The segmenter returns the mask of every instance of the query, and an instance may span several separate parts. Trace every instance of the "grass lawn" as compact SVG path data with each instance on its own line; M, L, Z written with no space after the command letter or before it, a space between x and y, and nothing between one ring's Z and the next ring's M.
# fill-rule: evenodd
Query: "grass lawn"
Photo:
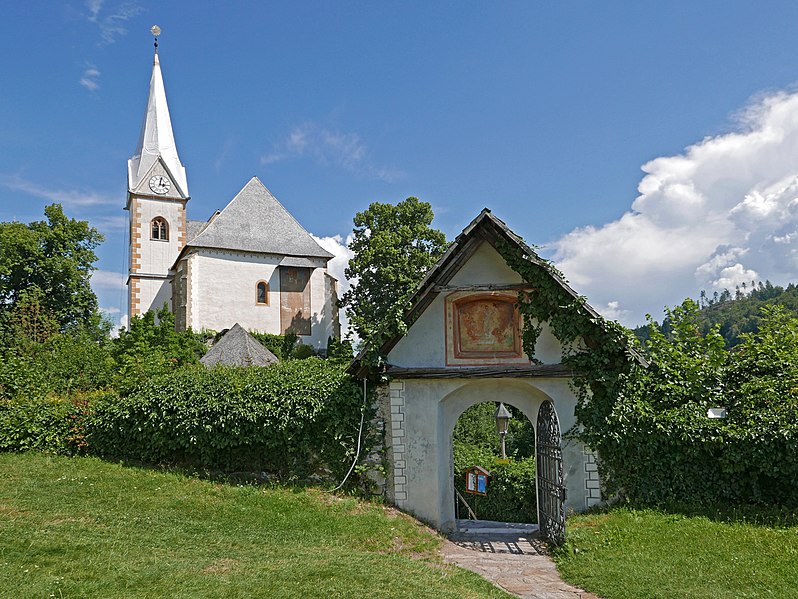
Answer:
M564 579L608 599L685 598L798 598L798 517L769 518L748 516L748 520L738 515L728 514L722 517L688 516L652 510L615 509L608 512L575 516L568 519L568 543L556 556L558 567Z
M437 556L440 539L411 519L377 505L333 497L317 490L246 487L212 483L174 474L124 467L90 458L61 458L30 454L0 454L0 597L193 597L387 597L509 597L475 574L444 565Z

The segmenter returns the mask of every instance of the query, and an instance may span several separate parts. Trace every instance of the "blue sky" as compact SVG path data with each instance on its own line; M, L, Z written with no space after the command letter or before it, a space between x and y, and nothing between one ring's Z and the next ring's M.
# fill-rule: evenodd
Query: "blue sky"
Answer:
M374 201L397 202L412 194L434 205L437 225L452 239L485 205L559 265L575 288L605 314L632 326L704 288L710 292L755 278L781 283L798 280L798 187L798 99L794 93L798 74L794 43L798 4L791 2L557 2L310 2L300 3L77 0L17 3L4 7L0 28L4 88L0 98L0 220L40 219L44 204L59 200L71 216L87 219L105 234L94 284L103 307L118 320L124 310L125 218L126 161L134 151L145 109L153 48L150 25L161 26L160 55L176 139L191 187L190 218L203 219L226 204L251 176L257 175L310 232L341 253L355 213Z

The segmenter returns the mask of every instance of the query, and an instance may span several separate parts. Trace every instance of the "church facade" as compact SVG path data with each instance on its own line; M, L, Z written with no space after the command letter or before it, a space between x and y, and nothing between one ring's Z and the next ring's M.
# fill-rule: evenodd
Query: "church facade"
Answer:
M327 266L333 255L323 249L256 177L251 178L225 208L204 221L187 219L187 206L190 200L186 170L179 158L172 128L158 54L156 50L150 84L147 108L136 153L128 162L128 188L126 209L129 213L130 235L128 289L128 313L131 318L167 305L174 314L177 330L221 330L231 328L237 323L247 330L277 334L296 333L304 344L324 349L329 337L341 337L337 308L337 280L328 273Z

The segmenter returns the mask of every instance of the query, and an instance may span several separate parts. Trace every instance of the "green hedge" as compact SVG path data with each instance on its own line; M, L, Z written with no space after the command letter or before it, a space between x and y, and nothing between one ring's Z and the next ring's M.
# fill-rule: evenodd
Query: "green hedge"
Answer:
M455 489L463 496L481 520L533 523L537 522L536 482L535 459L531 458L513 460L508 464L494 464L496 457L491 451L455 441L454 452ZM471 495L465 492L465 470L472 466L481 466L491 473L486 496ZM467 518L466 511L458 499L461 518Z
M70 399L51 397L8 400L0 400L0 451L11 451L16 452L32 450L71 455L86 452L85 426L90 404L95 401L116 395L107 393L95 393L90 395L77 396Z
M674 330L668 338L652 325L648 347L651 364L622 382L607 419L589 419L593 406L581 405L579 417L587 425L581 436L601 455L602 476L610 492L617 492L635 503L654 504L677 502L698 505L735 504L762 504L798 507L798 368L798 321L779 308L764 311L760 332L746 336L733 353L728 353L716 329L703 336L699 332L698 307L688 301L680 307L668 312ZM712 407L726 407L727 419L708 419L707 410Z
M362 398L359 387L339 365L315 358L282 362L266 368L232 369L185 368L149 381L125 398L97 402L87 424L87 438L91 452L102 456L230 471L268 471L284 478L323 474L339 477L349 466L358 431Z

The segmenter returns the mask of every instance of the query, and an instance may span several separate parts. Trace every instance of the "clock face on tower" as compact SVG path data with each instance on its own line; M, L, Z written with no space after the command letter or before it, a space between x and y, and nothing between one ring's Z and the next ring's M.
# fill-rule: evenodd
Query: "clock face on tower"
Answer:
M166 194L169 190L171 186L170 180L166 177L162 175L154 175L149 181L149 186L152 191L157 194L161 195Z

